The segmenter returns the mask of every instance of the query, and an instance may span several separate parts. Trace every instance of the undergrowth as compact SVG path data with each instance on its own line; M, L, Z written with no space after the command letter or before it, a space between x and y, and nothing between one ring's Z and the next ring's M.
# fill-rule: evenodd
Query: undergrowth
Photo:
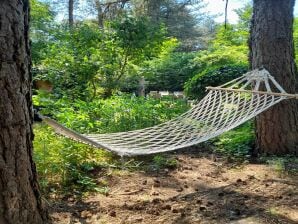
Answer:
M260 161L267 163L271 168L281 174L287 174L294 175L298 175L298 157L297 157L290 155L286 155L282 157L272 156L264 156L260 158Z
M34 104L42 108L41 113L52 117L61 123L72 129L82 133L108 133L126 131L144 128L152 126L169 120L185 112L189 107L186 101L182 99L177 99L167 98L159 99L139 97L127 94L119 94L107 99L96 99L89 102L78 100L71 101L65 98L57 100L54 99L52 95L41 93L34 97Z
M75 192L102 191L106 186L103 184L97 182L92 176L92 171L97 169L106 164L113 164L113 155L105 151L93 148L56 135L51 128L43 124L34 124L34 131L35 135L34 144L34 159L36 163L39 176L39 182L44 193L62 194L68 192L70 188Z
M34 143L34 158L36 162L42 188L45 193L56 193L63 194L72 191L78 194L82 194L85 192L96 191L104 194L108 194L108 183L104 180L107 175L106 170L112 169L123 169L130 170L143 169L148 164L153 165L154 169L158 169L175 167L175 161L161 155L150 157L146 164L141 161L132 158L127 161L122 161L117 157L110 153L90 147L56 135L51 128L43 124L36 124L34 127L35 138ZM161 123L179 115L187 110L188 106L184 100L142 98L125 95L118 95L106 100L99 100L90 102L76 101L71 102L66 99L61 99L57 101L43 95L35 96L35 104L42 107L41 112L51 116L66 126L79 132L107 133L112 132L117 132L143 128ZM101 176L95 175L100 171Z
M215 149L216 151L224 154L224 155L239 159L242 159L249 158L253 149L254 145L255 133L254 135L253 122L249 121L234 129L224 133L218 137L213 140L214 146L215 144Z
M61 136L57 136L52 128L44 124L34 124L34 131L35 135L34 144L34 159L36 163L39 176L39 181L42 190L45 195L73 195L82 196L89 192L98 192L106 195L109 194L109 185L108 181L109 177L112 173L117 174L118 171L134 171L138 170L153 171L159 171L163 169L173 169L177 168L178 164L177 160L168 155L163 154L134 158L126 158L122 159L109 152L84 145L73 141Z

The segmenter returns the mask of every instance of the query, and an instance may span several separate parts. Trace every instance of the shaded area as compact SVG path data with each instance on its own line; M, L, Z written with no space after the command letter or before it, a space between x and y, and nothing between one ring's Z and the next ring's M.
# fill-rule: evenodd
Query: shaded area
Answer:
M291 223L297 223L298 219L297 206L298 206L297 175L288 175L277 171L265 164L238 163L229 161L225 158L197 148L194 148L170 155L178 160L178 167L172 170L165 168L160 170L138 171L119 170L115 171L110 170L109 183L110 191L108 196L97 194L90 195L78 202L71 197L65 199L52 206L52 213L56 223L164 223L247 223Z

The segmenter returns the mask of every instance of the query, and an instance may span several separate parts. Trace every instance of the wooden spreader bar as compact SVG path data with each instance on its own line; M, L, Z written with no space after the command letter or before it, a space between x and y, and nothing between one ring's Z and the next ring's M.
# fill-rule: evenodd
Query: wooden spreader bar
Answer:
M251 90L239 89L226 88L220 87L211 87L209 86L205 88L208 90L220 90L227 91L240 92L247 93L264 94L278 96L284 96L290 98L298 99L298 94L281 93L272 92L264 91Z

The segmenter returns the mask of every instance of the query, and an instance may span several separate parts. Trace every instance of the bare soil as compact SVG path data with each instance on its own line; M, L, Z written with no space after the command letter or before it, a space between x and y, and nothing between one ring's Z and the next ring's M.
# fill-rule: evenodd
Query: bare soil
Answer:
M80 200L71 197L51 201L51 216L55 224L63 224L77 223L88 224L191 224L195 223L210 224L229 223L233 224L298 223L298 176L294 174L288 174L276 170L267 164L232 162L225 158L220 156L196 150L195 152L186 151L171 155L178 160L178 167L172 170L166 169L151 171L106 170L104 175L101 170L96 174L99 181L107 181L110 190L107 195L97 193L87 196Z

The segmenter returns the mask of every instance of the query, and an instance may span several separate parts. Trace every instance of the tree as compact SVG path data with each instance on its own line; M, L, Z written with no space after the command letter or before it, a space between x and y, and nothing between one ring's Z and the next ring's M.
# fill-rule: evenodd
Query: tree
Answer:
M54 18L54 14L50 9L50 5L46 3L38 1L39 0L31 0L30 3L30 33L31 49L31 53L32 61L33 65L37 63L46 56L45 50L46 50L49 43L51 39L51 32L53 28L52 26Z
M294 0L254 0L252 24L250 40L250 61L252 69L263 67L267 69L285 89L289 93L295 93L298 89L298 79L294 57L293 34L293 14ZM263 113L256 118L256 124L257 148L261 153L276 154L284 154L291 153L298 154L298 102L294 100L288 100L280 103L269 110Z
M1 97L0 104L0 186L0 223L11 224L20 224L24 223L37 224L46 223L48 219L47 213L43 205L38 183L35 165L32 159L32 141L33 137L32 128L31 80L30 72L29 27L28 23L29 0L2 0L0 7L0 60L1 64L0 69L0 93Z
M98 26L102 29L103 27L104 29L105 21L107 21L113 20L120 16L126 14L126 10L128 4L129 6L130 0L87 0L87 1L86 5L90 7L88 11L92 14L96 14Z
M69 0L68 3L68 17L69 27L72 28L74 24L74 0Z
M214 24L212 19L205 13L201 10L205 7L202 0L193 1L189 0L133 0L132 3L134 13L138 15L143 15L148 16L153 23L164 23L166 27L168 32L168 36L177 38L181 43L180 47L180 51L194 51L206 48L206 43L205 38L209 39L210 36L212 36L214 30L212 28Z

